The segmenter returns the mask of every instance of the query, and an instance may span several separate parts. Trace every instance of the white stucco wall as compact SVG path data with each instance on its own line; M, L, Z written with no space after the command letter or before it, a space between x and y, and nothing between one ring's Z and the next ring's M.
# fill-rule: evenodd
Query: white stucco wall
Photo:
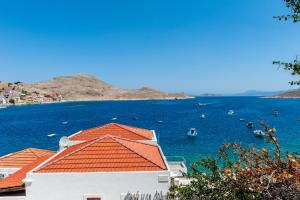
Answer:
M166 194L170 186L170 171L162 171L158 172L123 172L101 173L28 173L26 180L32 183L26 183L26 200L85 200L85 197L92 196L100 196L102 200L120 200L122 196L129 192L136 193L136 192L153 194L157 191L161 191Z

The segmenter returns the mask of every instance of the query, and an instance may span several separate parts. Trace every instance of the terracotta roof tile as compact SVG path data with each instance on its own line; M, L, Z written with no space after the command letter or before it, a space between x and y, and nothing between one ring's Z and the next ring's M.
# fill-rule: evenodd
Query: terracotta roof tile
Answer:
M36 167L50 157L53 153L48 153L50 154L40 157L36 160L30 164L24 167L13 174L9 176L4 179L0 180L0 193L3 192L16 191L25 189L24 188L24 184L22 181L26 176L27 173Z
M125 139L118 138L107 134L106 136L72 146L63 151L39 168L34 172L40 173L63 172L94 172L139 171L159 171L167 169L158 146L141 142Z
M78 133L70 137L70 140L90 140L101 137L108 134L118 137L127 138L127 139L136 140L152 140L153 138L153 134L151 130L149 130L133 127L115 123L111 123L105 125L85 130Z
M39 158L40 157L47 155L52 155L53 153L52 151L39 149L31 148L29 148L24 150L9 154L0 158L0 168L21 168L33 162Z

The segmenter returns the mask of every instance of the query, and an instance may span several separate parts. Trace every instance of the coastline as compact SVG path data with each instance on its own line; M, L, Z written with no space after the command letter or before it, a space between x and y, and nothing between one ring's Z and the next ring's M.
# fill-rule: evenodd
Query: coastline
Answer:
M14 106L20 106L35 105L54 104L66 103L77 102L93 102L112 101L150 101L154 100L153 101L174 100L174 101L179 100L193 99L196 97L194 96L189 96L185 97L178 97L160 98L153 98L129 99L91 99L70 100L64 100L57 102L52 102L34 103L30 103L4 104L0 104L0 108L2 105L4 108Z
M300 99L300 97L289 97L275 96L269 96L271 97L265 96L267 97L261 97L259 98L270 99Z

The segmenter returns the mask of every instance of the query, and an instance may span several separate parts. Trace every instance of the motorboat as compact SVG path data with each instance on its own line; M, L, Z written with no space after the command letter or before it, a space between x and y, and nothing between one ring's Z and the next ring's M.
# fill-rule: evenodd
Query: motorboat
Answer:
M188 132L187 131L187 136L190 137L196 137L197 135L197 130L194 128L190 128Z
M267 135L261 130L256 130L254 131L253 132L256 137L263 137Z
M240 117L240 121L245 121L245 119L241 118Z
M204 103L200 103L199 101L198 106L206 106L206 104Z
M234 110L229 110L228 113L228 115L233 115L234 114Z
M52 133L54 134L49 134L46 136L50 137L50 138L55 136L57 134Z
M201 114L200 118L203 119L207 118L206 117L205 114Z
M61 123L63 124L68 124L68 121L64 121L64 122Z
M164 121L160 120L156 122L159 124L162 124L163 122Z
M248 128L252 129L253 127L253 122L248 122L247 125Z
M278 116L279 112L277 111L273 111L273 115Z
M117 120L117 119L118 118L114 117L110 120L114 121Z

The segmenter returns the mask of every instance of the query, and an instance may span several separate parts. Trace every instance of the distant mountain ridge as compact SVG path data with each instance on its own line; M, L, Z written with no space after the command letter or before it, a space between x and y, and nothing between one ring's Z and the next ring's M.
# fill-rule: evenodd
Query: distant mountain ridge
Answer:
M118 88L111 85L101 80L99 80L95 77L87 74L78 74L80 75L68 76L63 76L55 77L51 80L45 82L31 83L24 83L22 84L25 89L29 91L36 91L43 94L55 93L59 94L66 100L72 101L89 100L136 100L159 99L179 99L192 98L184 93L168 93L162 92L158 90L147 87L143 87L139 89L130 90Z

